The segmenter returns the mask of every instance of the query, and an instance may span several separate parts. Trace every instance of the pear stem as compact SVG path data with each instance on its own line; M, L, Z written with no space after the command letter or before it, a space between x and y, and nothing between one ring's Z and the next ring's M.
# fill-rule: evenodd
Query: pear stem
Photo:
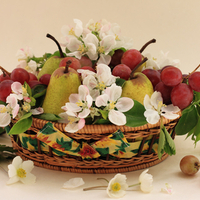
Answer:
M66 64L65 68L64 73L68 73L69 69L68 71L68 68L72 62L73 61L69 60L66 62Z
M130 79L133 79L134 77L134 72L144 63L149 59L146 57L144 57L142 61L133 69L130 75Z
M62 58L64 58L65 57L61 48L60 44L58 42L52 35L48 34L45 36L51 39L55 42L58 47L61 59Z
M144 45L139 51L141 54L146 48L146 47L150 45L151 44L156 42L156 39L153 39L149 41L145 44Z
M5 74L8 74L10 77L11 73L6 70L2 67L0 65L0 68L5 76Z

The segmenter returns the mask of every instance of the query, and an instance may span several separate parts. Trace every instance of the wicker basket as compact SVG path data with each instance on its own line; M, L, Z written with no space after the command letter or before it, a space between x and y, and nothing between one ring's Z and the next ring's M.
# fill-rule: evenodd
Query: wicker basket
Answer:
M162 158L159 159L156 152L152 148L159 136L160 127L160 123L154 124L155 125L148 124L138 127L133 128L125 126L105 125L87 125L82 129L75 133L69 133L64 130L66 124L52 122L53 125L63 133L77 142L84 141L88 143L94 142L100 140L105 137L111 134L120 129L123 133L127 141L130 142L140 141L140 144L135 155L129 158L121 158L108 155L105 157L101 157L90 159L84 159L80 157L70 155L58 156L53 153L52 147L48 146L48 152L43 152L41 149L41 142L37 139L37 144L38 146L37 151L34 151L24 148L21 142L19 135L15 135L11 137L13 147L17 150L17 154L21 156L25 160L29 159L33 161L35 165L41 167L49 169L64 171L68 172L83 173L119 173L137 170L147 168L151 166L155 165L159 163L168 157L168 154L163 154ZM43 120L34 118L32 126L27 132L33 135L38 133L44 126L48 121ZM174 140L175 135L174 128L179 119L171 120L164 119L163 121L167 130L172 133L171 135ZM148 141L149 147L144 150L145 141L149 140Z

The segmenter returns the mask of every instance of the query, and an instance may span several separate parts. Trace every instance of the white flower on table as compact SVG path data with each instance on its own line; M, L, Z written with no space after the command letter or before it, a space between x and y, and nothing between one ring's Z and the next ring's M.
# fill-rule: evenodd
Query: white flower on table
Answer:
M142 173L141 173L139 177L140 189L145 193L150 193L153 189L153 184L152 186L153 181L153 177L152 175L147 173L149 169L144 170Z
M163 104L163 100L160 92L156 91L152 94L151 98L147 95L145 96L144 101L144 106L146 110L144 113L144 117L145 116L148 123L153 124L157 123L160 119L161 115L162 116L168 119L175 119L180 116L177 114L176 113L180 111L180 109L172 104L168 105Z
M31 172L34 167L33 161L27 160L29 161L22 161L21 157L19 156L17 156L13 159L12 164L8 165L8 174L10 179L8 180L7 184L9 185L17 182L20 181L25 184L31 184L35 182L36 181L36 177Z
M115 83L110 86L112 87L107 87L104 92L105 93L97 97L95 103L97 107L106 106L105 110L108 110L108 118L113 124L118 125L125 125L126 123L126 116L122 113L129 110L133 107L134 103L134 101L130 98L125 97L121 97L122 89L119 85L118 87Z
M114 178L112 178L109 182L107 189L107 193L109 197L114 198L118 198L122 197L126 194L126 190L128 187L127 183L126 182L126 178L127 180L126 176L118 173L118 174L115 175Z

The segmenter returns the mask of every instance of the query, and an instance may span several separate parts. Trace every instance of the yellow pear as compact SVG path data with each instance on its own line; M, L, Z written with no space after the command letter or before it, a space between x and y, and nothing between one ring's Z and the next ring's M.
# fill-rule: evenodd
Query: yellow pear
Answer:
M142 104L143 104L144 98L147 93L151 98L151 96L154 91L153 86L151 82L147 77L146 75L140 72L135 72L132 77L124 83L122 90L122 97L128 97L133 99L136 100Z
M67 66L65 67L60 67L53 72L50 79L49 86L48 84L46 95L42 106L44 110L45 114L46 113L58 114L65 111L61 109L61 107L65 105L66 102L69 102L69 96L73 93L78 93L78 89L81 84L80 76L79 75L76 70L75 70Z

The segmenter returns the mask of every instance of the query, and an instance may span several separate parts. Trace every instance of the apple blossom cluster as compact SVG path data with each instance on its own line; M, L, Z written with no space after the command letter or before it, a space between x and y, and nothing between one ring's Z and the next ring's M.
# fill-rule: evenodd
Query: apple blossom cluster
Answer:
M97 64L109 64L111 60L111 56L115 49L123 48L128 49L132 48L133 44L132 39L125 37L121 36L121 29L119 25L115 23L111 23L105 20L106 19L95 22L91 19L86 25L87 26L83 27L83 23L79 19L74 19L75 27L64 25L61 29L62 36L61 41L62 46L66 47L67 51L67 56L74 56L79 59L86 54L90 59L90 60L97 61Z
M33 60L34 55L33 54L32 49L29 47L25 47L27 48L22 48L17 51L16 56L18 58L19 64L18 63L17 67L25 69L27 71L36 75L37 73L38 62L37 64L36 61Z
M128 111L134 106L134 102L131 98L125 97L121 97L122 90L122 86L117 86L115 82L117 77L113 76L110 69L107 65L103 64L99 64L97 67L97 73L92 72L88 70L78 70L78 72L82 74L83 85L79 85L78 94L71 94L69 98L69 102L68 102L61 108L66 111L59 116L66 118L68 123L65 129L68 132L75 132L84 127L86 118L91 117L93 120L95 116L102 115L103 119L107 119L112 123L116 125L126 125L126 116L122 113Z
M13 82L11 86L12 93L6 98L6 105L0 104L0 127L4 127L8 126L11 122L12 119L18 118L22 117L25 113L32 112L32 114L36 114L34 115L40 114L43 112L43 108L31 109L32 102L33 104L33 99L30 98L26 88L20 83L18 82Z

